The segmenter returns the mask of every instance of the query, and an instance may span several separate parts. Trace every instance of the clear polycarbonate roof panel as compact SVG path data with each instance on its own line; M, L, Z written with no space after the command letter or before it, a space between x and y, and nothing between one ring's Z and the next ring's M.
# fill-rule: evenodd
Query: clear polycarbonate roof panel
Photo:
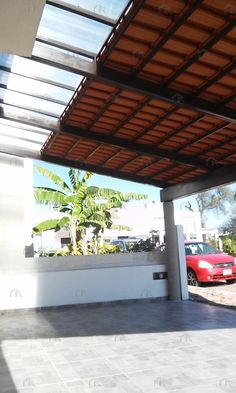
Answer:
M4 71L2 71L0 75L0 84L6 86L7 89L12 91L24 93L30 95L47 100L53 101L53 100L64 105L66 105L70 99L72 94L71 90L69 90L46 83L12 73Z
M7 145L12 146L12 145L16 148L21 148L28 149L37 153L40 151L42 145L46 140L50 134L50 130L46 130L40 129L36 127L24 125L19 126L18 122L14 122L4 119L0 119L0 145Z
M0 66L6 68L13 73L25 76L57 85L67 89L71 90L71 96L73 92L80 83L83 78L82 76L74 73L44 64L39 62L24 58L16 56L5 54L0 54ZM1 69L0 74L1 76Z
M42 138L44 138L50 134L51 130L46 128L38 127L30 125L25 124L23 123L19 123L19 122L6 119L0 118L0 124L4 126L9 127L21 129L28 131L32 131L42 136Z
M11 105L18 106L24 109L28 109L37 112L51 116L55 116L55 117L59 118L64 108L64 106L53 102L49 102L45 99L37 98L24 94L0 88L0 96L1 102Z
M92 65L96 56L111 31L113 22L117 20L127 4L129 0L112 0L108 1L100 0L54 0L45 5L38 29L35 48L39 45L41 50L52 50L52 56L49 60L49 65L47 58L41 57L41 51L33 51L34 60L0 52L0 146L10 146L22 149L22 151L39 152L51 131L58 129L60 117L83 78L70 67L70 59L81 59ZM56 55L61 53L68 59L67 64L57 62Z
M27 109L24 109L19 106L10 105L5 103L3 105L1 102L0 107L0 112L2 116L3 119L7 119L25 124L30 125L41 128L41 127L44 128L52 130L56 129L58 126L58 118Z
M6 104L2 110L2 117L6 116L15 119L19 117L20 121L24 120L24 117L35 125L45 125L53 128L57 126L57 122L60 116L73 94L76 88L82 79L82 76L28 59L6 54L0 54L0 99L2 104Z
M2 148L5 145L9 147L14 147L14 150L17 154L18 149L29 150L35 153L39 153L41 149L42 145L42 143L35 143L31 133L29 134L29 138L24 138L21 136L18 138L12 135L7 136L3 135L2 136L0 132L0 144Z
M99 22L94 21L90 19L46 4L42 17L37 34L38 37L53 40L62 44L67 45L84 50L89 52L94 53L94 57L98 53L100 49L110 32L112 28ZM58 21L62 21L62 23L58 23Z
M64 0L63 2L68 4L69 5L75 6L83 9L97 14L113 20L115 21L117 20L124 9L128 2L128 0L98 0L100 1L94 0Z

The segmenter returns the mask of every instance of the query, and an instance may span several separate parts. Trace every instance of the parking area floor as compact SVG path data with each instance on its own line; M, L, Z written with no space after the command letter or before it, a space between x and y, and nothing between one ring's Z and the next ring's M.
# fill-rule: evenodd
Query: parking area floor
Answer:
M117 393L236 393L236 311L189 301L182 302L154 301L151 302L132 302L50 309L38 311L34 310L5 312L0 313L0 335L1 343L0 366L0 393Z

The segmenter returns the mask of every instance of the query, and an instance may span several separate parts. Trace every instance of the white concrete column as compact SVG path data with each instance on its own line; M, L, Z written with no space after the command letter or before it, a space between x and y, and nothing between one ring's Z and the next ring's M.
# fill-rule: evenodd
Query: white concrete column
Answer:
M181 299L184 300L188 300L189 298L188 290L187 277L187 270L186 259L184 241L184 235L183 226L181 225L176 225L176 233L178 249L178 262L180 277L180 283Z
M171 300L184 300L188 298L186 270L186 264L184 248L184 240L183 231L180 227L175 226L174 211L174 205L172 201L167 201L169 202L164 202L164 214L165 226L166 246L167 262L168 276L169 298Z

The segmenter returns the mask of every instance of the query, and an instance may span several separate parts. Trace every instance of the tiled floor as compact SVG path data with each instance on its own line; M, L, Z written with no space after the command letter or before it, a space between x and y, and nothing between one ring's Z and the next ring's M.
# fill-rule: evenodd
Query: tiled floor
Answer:
M135 302L65 308L40 311L24 311L0 313L0 337L1 343L0 366L0 393L11 393L147 393L236 393L236 311L193 302L161 302Z

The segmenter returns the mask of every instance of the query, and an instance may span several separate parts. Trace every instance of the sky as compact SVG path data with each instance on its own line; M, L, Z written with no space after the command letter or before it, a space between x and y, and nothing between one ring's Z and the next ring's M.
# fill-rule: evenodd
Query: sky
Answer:
M89 185L93 186L97 186L103 188L109 188L124 192L142 193L143 194L148 195L148 201L160 201L160 188L148 185L127 181L121 180L116 178L110 177L95 174L89 181ZM54 171L69 183L68 168L53 164L38 161L34 161L35 165L42 166L53 171ZM34 171L34 186L52 186L53 183L49 181L46 177L41 175ZM83 171L80 172L83 173Z
M142 184L118 179L116 178L110 177L94 174L92 178L87 182L92 186L97 186L103 188L109 188L123 192L127 192L140 193L147 195L149 197L145 201L150 202L154 201L160 203L160 188L149 185ZM34 160L34 166L41 166L53 171L62 177L66 182L70 183L68 175L68 168L61 166L53 164ZM223 215L215 215L212 213L208 213L207 222L207 228L215 228L222 225L227 219L227 216ZM53 187L53 183L49 181L46 177L38 173L34 169L34 186L41 187ZM197 210L197 205L194 196L182 198L174 202L176 210L185 210L185 205L187 201L190 201L194 209ZM39 213L41 214L46 207L37 207ZM236 190L236 183L235 183L230 186L233 190ZM139 201L134 203L140 203Z

